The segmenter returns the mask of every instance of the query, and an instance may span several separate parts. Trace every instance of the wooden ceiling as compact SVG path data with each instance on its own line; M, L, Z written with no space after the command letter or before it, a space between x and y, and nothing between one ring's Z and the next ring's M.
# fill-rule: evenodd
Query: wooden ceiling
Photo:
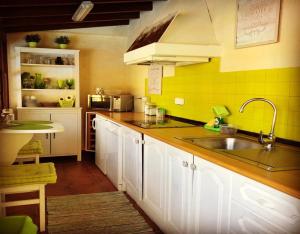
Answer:
M140 11L151 11L153 8L153 1L166 1L164 0L92 0L94 7L87 17L81 22L73 22L71 18L74 13L82 1L83 0L0 0L0 31L8 33L13 32L39 31L50 30L94 27L128 25L130 19L136 19L140 17Z

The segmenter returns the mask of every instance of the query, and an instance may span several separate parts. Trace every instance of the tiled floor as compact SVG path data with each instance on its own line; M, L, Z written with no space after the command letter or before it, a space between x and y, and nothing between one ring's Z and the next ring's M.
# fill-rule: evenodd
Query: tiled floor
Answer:
M46 196L56 196L77 194L90 193L105 192L116 191L116 189L113 185L101 171L95 166L94 162L94 158L93 154L84 153L82 162L77 162L75 157L65 157L46 159L41 159L41 162L51 161L55 163L58 178L56 184L50 184L46 186ZM12 207L7 209L7 215L28 215L33 218L34 223L39 224L39 211L37 205L30 205L28 206ZM161 233L158 227L145 215L143 211L138 208L136 204L133 205L140 211L140 213L144 216L146 220L153 228L157 233ZM32 198L38 195L34 193L23 195L24 194L17 195L23 197Z

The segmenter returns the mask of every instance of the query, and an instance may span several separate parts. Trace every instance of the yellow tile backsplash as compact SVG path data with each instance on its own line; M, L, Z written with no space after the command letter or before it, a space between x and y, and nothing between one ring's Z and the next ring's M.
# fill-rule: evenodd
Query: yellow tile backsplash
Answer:
M168 114L176 116L206 122L213 118L212 106L221 104L227 106L231 113L226 122L237 125L241 129L254 132L264 131L264 133L269 133L273 114L271 106L266 103L260 102L250 103L245 109L244 113L239 113L239 109L243 102L254 97L263 97L271 100L276 105L278 113L275 129L275 135L282 138L300 141L300 67L294 68L283 68L229 72L220 72L219 67L220 59L212 59L211 63L193 65L189 66L176 67L175 73L175 77L164 77L162 83L162 95L151 95L151 100L159 106L166 108ZM185 103L182 107L174 104L174 97L185 98ZM146 79L146 95L148 93Z

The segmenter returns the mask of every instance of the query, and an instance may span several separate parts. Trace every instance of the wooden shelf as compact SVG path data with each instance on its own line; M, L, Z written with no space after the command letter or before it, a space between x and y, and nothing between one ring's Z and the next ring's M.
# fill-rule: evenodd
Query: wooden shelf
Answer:
M46 89L48 88L42 89L27 89L25 88L20 90L25 91L50 91L48 90L55 91L59 91L57 90L62 91L75 91L75 89Z
M10 99L13 106L22 107L22 102L25 95L34 95L39 103L44 102L56 102L59 98L70 95L75 97L75 107L80 107L80 91L79 68L79 50L63 50L48 48L15 47L15 55L14 60L15 62L11 63L12 78L10 78L11 86L13 91ZM37 73L42 75L41 77L47 85L45 89L35 88L24 88L27 87L43 87L41 86L26 85L22 86L22 72L26 72L33 76ZM66 80L69 79L74 79L74 84L71 89L59 89L57 81L60 80ZM69 65L60 65L54 64L54 59L58 58L60 56L64 62ZM48 59L53 63L51 64L44 64ZM33 63L28 63L33 61L28 59L34 59Z
M95 119L96 114L91 112L87 112L86 115L86 133L85 138L86 136L85 143L86 141L85 149L88 151L95 151L95 131L92 127L92 121L94 117Z

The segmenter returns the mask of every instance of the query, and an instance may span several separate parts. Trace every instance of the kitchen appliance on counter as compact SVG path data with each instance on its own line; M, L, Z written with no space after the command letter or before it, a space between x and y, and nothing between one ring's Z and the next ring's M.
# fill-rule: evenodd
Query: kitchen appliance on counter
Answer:
M143 128L149 129L160 128L173 128L192 127L196 127L197 125L192 124L180 121L174 120L175 119L166 118L162 120L156 120L156 118L152 119L148 119L150 120L144 119L146 120L129 120L124 122Z
M97 95L88 95L88 108L94 110L102 110L113 111L113 96L109 95L99 94L95 94Z
M88 108L92 110L104 110L109 111L124 112L128 112L133 110L133 96L131 95L114 95L99 94L95 95L88 95Z
M133 111L133 96L131 95L127 95L123 94L125 95L113 95L113 111L122 112L128 112Z

